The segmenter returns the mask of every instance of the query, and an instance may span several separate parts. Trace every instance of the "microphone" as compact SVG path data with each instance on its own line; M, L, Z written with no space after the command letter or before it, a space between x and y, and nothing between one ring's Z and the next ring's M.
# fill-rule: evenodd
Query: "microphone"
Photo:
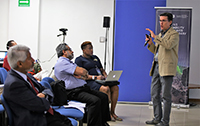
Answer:
M144 48L146 46L149 41L148 39L146 42L145 40Z
M149 40L145 41L144 48L146 46L150 39L151 35L152 34L146 35L148 34L145 34L148 39L149 37Z

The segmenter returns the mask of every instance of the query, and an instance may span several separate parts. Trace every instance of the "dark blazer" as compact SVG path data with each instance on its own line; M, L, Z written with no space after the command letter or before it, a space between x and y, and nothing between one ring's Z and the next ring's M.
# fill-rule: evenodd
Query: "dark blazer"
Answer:
M44 98L39 98L36 93L33 89L29 84L29 83L24 80L20 75L13 70L11 69L8 73L7 77L4 84L4 90L3 95L11 109L13 113L13 122L14 126L47 126L46 120L44 112L48 110L50 106L50 102ZM42 85L38 83L36 79L30 75L29 76L35 86L39 91L40 92L45 92L50 94L48 95L53 95L50 93L52 93L49 89L45 89Z

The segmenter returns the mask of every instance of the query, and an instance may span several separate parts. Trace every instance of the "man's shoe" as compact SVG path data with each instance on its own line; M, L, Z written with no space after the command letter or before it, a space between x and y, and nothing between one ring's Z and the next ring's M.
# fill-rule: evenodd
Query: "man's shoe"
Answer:
M150 121L146 121L146 124L153 125L155 125L159 123L161 121L157 120L154 119Z
M162 122L159 123L154 126L169 126L169 124L165 124Z
M108 122L104 123L104 126L111 126L107 123Z

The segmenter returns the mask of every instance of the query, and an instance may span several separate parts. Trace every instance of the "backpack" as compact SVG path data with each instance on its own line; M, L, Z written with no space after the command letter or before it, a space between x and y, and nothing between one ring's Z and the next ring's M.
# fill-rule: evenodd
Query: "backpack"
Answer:
M50 84L54 94L53 104L51 105L58 106L67 105L68 101L67 94L67 92L65 88L65 82L61 80L56 80L58 81L51 82Z

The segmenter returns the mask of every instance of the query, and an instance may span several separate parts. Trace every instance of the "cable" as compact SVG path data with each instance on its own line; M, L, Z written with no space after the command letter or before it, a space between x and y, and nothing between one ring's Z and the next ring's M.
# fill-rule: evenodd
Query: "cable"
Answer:
M36 60L40 63L50 62L52 58L57 54L55 52L54 54L49 60L41 61L38 59Z
M59 37L60 42L63 43L65 42L65 36L67 35L66 32L67 31L69 30L65 28L62 28L58 30L62 32L63 33L56 36ZM49 60L41 61L38 59L36 60L40 63L50 62L56 54L55 52L54 54ZM63 41L60 40L60 36L63 36Z

